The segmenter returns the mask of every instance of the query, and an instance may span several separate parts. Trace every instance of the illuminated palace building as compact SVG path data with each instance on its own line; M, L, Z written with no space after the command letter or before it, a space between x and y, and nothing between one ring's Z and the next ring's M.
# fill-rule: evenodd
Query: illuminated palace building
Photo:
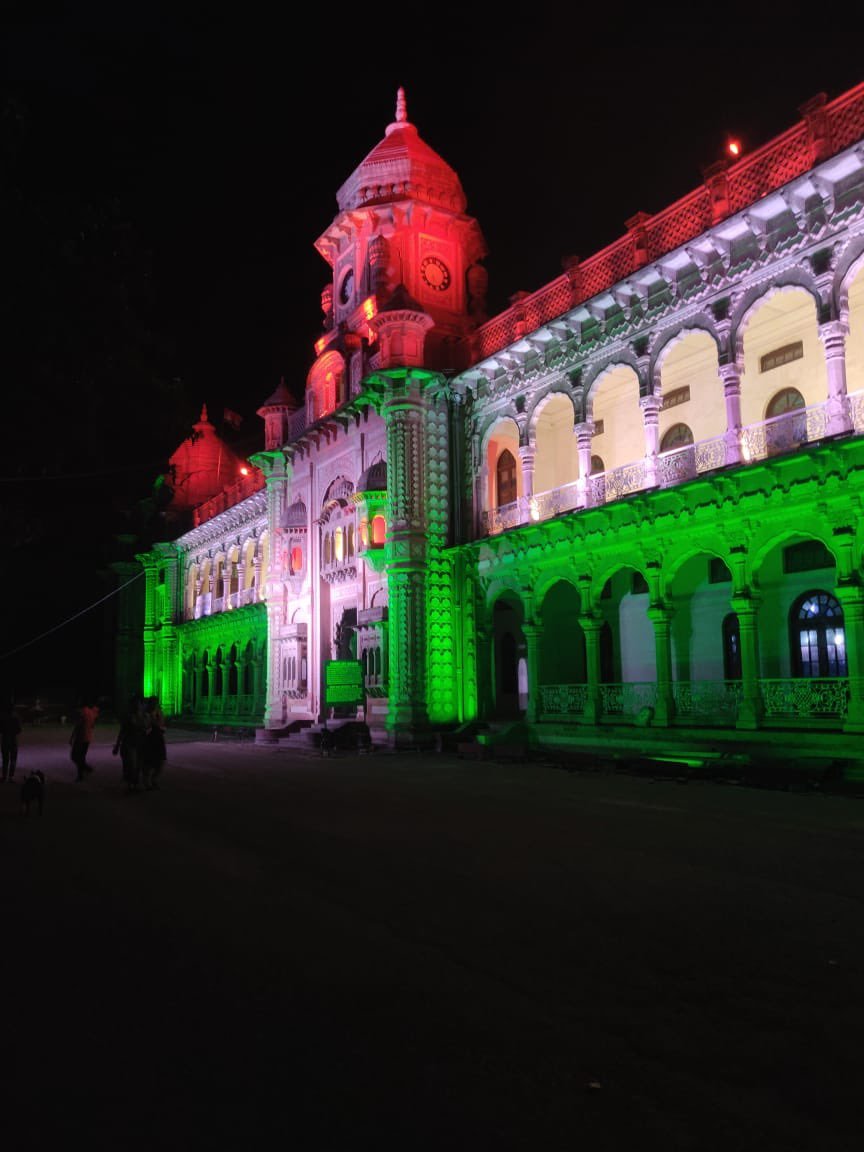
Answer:
M264 448L249 458L246 477L205 416L175 457L176 501L190 509L194 526L139 558L145 567L144 689L160 694L168 712L196 721L256 725L262 740L334 714L325 688L329 661L346 660L362 679L362 699L336 708L335 716L365 714L376 739L422 745L460 729L544 744L706 740L731 748L796 729L796 742L840 748L864 728L864 531L864 83L831 102L819 96L803 107L794 126L758 151L707 170L704 185L656 215L635 214L622 238L530 295L519 292L505 313L485 317L484 239L455 173L408 121L403 92L387 132L337 192L338 212L315 245L331 271L322 295L323 325L301 406L283 383L261 406Z

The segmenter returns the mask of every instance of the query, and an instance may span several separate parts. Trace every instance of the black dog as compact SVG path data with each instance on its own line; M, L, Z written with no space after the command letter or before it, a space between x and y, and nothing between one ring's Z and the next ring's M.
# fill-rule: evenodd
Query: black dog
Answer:
M38 770L30 772L23 782L21 790L21 799L24 815L29 817L31 805L37 805L40 817L43 812L45 781L44 773Z

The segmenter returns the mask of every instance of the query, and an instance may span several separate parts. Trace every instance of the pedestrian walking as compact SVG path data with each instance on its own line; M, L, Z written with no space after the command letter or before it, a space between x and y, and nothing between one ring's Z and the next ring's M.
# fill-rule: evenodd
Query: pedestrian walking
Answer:
M142 772L144 787L148 790L155 790L159 788L159 783L166 759L165 718L160 706L158 696L153 695L145 700L144 709L146 721L146 734L143 741L142 760Z
M144 743L147 736L148 720L144 710L144 701L142 696L136 694L131 697L126 715L122 719L112 753L121 756L123 778L127 791L134 792L139 790L141 777Z
M18 751L18 738L22 729L21 722L17 712L10 702L4 705L0 717L0 751L2 751L2 782L13 781L17 763Z
M69 755L77 769L76 782L80 782L92 772L92 767L87 761L87 755L93 736L95 725L99 715L99 709L91 699L86 698L80 708L70 739L71 750Z

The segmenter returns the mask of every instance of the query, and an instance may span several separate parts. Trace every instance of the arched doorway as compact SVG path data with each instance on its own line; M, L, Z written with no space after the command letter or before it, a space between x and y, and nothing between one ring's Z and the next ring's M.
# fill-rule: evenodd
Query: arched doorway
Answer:
M538 640L538 676L541 710L544 715L580 715L584 712L587 696L585 687L587 682L585 637L578 620L581 609L581 600L578 589L567 580L559 580L546 592L540 611L542 626Z
M492 612L493 624L493 716L502 719L514 719L524 715L525 702L520 700L520 666L527 658L524 634L522 629L524 614L521 602L514 596L505 596L496 601Z

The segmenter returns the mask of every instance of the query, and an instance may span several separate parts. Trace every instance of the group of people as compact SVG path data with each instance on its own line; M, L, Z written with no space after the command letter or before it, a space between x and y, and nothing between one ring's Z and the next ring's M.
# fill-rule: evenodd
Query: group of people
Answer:
M157 790L166 759L165 719L156 696L144 697L136 694L131 698L127 712L123 718L112 751L114 755L120 754L124 782L128 791Z
M123 780L128 791L150 790L157 789L166 759L165 719L157 696L144 697L136 693L130 700L126 713L123 717L112 750L113 754L121 757ZM70 739L70 756L77 769L76 782L82 781L93 771L86 759L100 709L91 701L87 700L81 705Z

